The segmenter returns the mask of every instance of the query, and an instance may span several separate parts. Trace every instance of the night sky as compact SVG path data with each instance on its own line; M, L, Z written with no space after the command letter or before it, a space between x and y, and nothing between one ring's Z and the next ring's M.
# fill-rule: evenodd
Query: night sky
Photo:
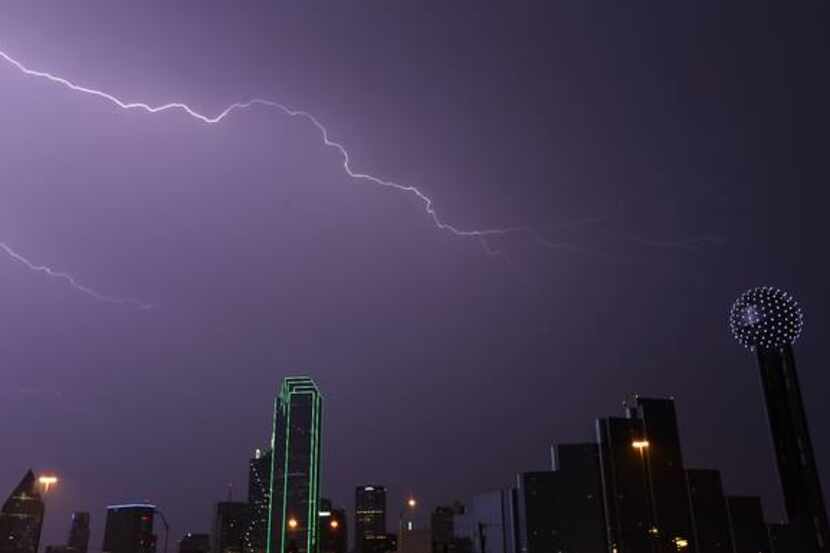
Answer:
M441 219L465 229L526 226L538 231L490 238L487 245L437 229L414 195L346 177L336 151L325 147L312 124L263 107L240 111L211 127L181 113L131 112L0 64L0 239L32 261L70 274L101 293L154 303L151 311L102 302L0 255L0 494L3 498L27 469L54 470L63 480L48 499L44 544L64 542L72 509L92 511L93 548L100 548L106 504L149 499L166 511L176 537L186 531L208 531L214 501L246 495L248 457L269 441L272 400L284 375L313 375L325 395L324 495L353 510L353 486L371 481L390 487L390 526L400 497L411 492L429 506L510 484L518 471L547 468L550 443L593 440L593 418L618 414L627 393L676 397L687 466L721 468L728 493L762 494L770 520L783 513L758 375L752 356L733 340L726 325L730 304L745 288L772 283L793 293L805 307L805 331L795 350L825 490L830 484L830 383L821 349L830 336L830 267L827 260L827 129L830 123L826 2L486 2L478 1L230 2L5 1L0 9L0 49L26 64L130 100L158 104L177 100L210 115L249 97L271 98L315 114L351 152L353 169L418 187L433 199Z

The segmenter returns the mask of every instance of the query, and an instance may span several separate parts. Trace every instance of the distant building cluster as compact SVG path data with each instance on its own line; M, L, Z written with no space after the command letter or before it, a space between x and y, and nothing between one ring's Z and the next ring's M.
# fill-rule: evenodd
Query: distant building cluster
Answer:
M320 494L323 395L310 377L286 377L274 402L273 427L269 447L256 450L249 462L248 501L226 500L215 505L211 533L186 533L178 543L178 553L829 553L830 549L827 515L796 371L792 345L803 328L803 317L794 299L784 292L768 287L749 290L735 302L730 317L732 331L738 341L756 354L788 519L787 523L769 524L765 520L760 498L725 494L719 471L685 466L673 399L633 396L624 402L622 415L596 419L594 441L556 445L551 448L550 470L518 473L514 486L479 494L462 502L426 510L411 496L401 503L396 529L389 531L387 489L376 482L355 487L353 543L350 548L347 513ZM40 553L40 539L45 511L44 495L58 478L28 471L4 504L0 516L0 553ZM142 503L108 506L101 553L167 553L170 528L160 508ZM46 546L45 553L89 553L90 514L73 513L67 544ZM161 547L155 530L157 519L165 526Z

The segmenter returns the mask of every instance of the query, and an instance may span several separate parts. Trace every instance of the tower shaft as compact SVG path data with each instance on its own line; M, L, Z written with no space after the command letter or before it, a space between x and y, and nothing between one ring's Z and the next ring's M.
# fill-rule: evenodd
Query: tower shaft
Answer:
M765 397L767 411L787 513L790 523L810 548L820 553L830 552L828 520L799 384L797 377L793 352L789 344L778 350L766 350L759 348L757 353Z

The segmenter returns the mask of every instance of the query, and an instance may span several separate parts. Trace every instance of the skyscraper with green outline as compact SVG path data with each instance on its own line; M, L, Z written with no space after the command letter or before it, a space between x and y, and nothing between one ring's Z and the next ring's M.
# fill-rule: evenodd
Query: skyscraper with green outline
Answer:
M272 447L271 485L267 553L319 553L319 534L318 519L320 495L319 484L320 468L322 397L314 381L308 377L285 377L275 402Z

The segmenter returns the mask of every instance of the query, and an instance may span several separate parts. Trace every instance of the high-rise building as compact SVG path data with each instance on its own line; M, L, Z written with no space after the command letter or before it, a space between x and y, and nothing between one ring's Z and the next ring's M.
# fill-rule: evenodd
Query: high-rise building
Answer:
M289 377L284 379L280 392L275 401L272 446L272 482L269 511L268 553L319 553L319 489L322 411L322 397L313 379L306 377Z
M357 553L382 553L388 549L386 518L386 491L384 487L379 485L365 485L356 487L355 494L355 547Z
M179 553L210 553L211 544L210 543L210 535L201 533L186 533L180 541L178 549Z
M37 483L34 473L29 469L4 504L0 516L0 553L37 553L39 545L45 510L44 503L37 488Z
M786 292L770 287L753 288L741 295L733 305L730 317L730 326L735 337L742 345L755 352L761 374L766 406L789 523L797 533L809 539L812 551L823 553L830 551L830 529L817 467L798 379L792 345L798 339L803 327L803 316L795 299Z
M551 471L522 473L517 476L518 508L519 517L518 532L521 553L539 553L556 551L556 545L553 525L557 522L548 510L556 492L556 475Z
M610 549L622 553L634 553L656 551L694 551L690 505L674 404L672 399L652 399L635 396L625 403L627 417L600 419L597 424L607 535Z
M549 509L552 518L556 520L554 528L557 547L563 552L604 553L607 549L598 445L589 443L577 444L560 444L552 447L552 460L555 482L555 495Z
M434 509L430 518L430 522L432 553L453 553L454 525L454 516L463 512L463 507L460 505L453 506L439 506Z
M693 537L697 553L733 553L729 518L726 500L723 490L720 473L715 470L693 469L687 471L687 477L693 525Z
M243 538L245 546L245 553L265 553L267 542L268 528L269 502L271 486L272 450L264 450L257 449L249 464L249 477L248 500L250 508L250 521Z
M87 512L73 512L69 536L67 546L72 549L74 553L87 553L90 534L90 514Z
M329 500L325 499L321 499L321 509L319 513L320 543L320 553L347 553L348 547L348 535L346 515L345 510L334 508Z
M692 527L689 498L674 401L670 399L657 399L634 396L626 405L629 418L641 420L643 427L643 439L649 446L638 448L645 460L653 521L651 533L658 546L658 550L668 551L687 550L692 542Z
M250 525L250 505L246 502L239 502L227 501L217 503L214 519L212 538L212 553L243 553L245 549L245 533Z
M103 553L156 553L156 537L153 532L156 506L147 504L125 504L108 506L103 547Z
M770 553L770 547L767 527L765 523L761 501L759 497L743 496L728 496L727 501L734 553ZM802 550L797 553L807 553Z
M599 445L605 516L609 549L618 553L632 553L651 552L653 548L654 517L649 496L647 457L644 450L648 447L642 421L635 419L611 417L597 420L596 427Z

